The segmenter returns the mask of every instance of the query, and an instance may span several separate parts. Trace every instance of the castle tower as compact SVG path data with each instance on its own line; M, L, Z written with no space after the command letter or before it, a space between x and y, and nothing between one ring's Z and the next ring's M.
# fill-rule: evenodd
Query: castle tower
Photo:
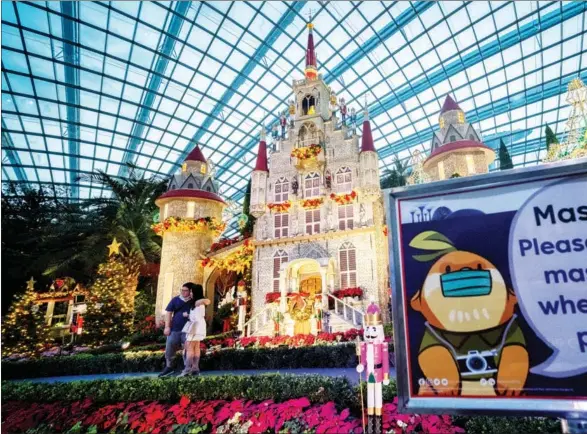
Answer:
M467 176L476 174L487 173L489 166L495 158L495 153L493 149L482 143L479 135L470 123L466 122L465 113L451 97L447 96L442 107L439 118L440 129L434 132L431 145L431 153L423 164L423 169L428 179L432 181L441 180L458 176Z
M264 215L267 201L267 180L269 173L267 155L267 149L265 129L266 128L262 127L261 134L261 139L259 145L257 159L255 168L252 173L251 194L251 200L250 204L251 214L256 217Z
M361 149L359 159L360 163L361 185L361 193L365 196L372 200L378 199L381 195L380 184L379 180L378 155L375 149L371 129L368 110L366 100L365 103L364 116L363 123Z
M373 297L382 307L387 305L387 240L384 234L384 214L378 175L378 161L368 116L363 125L363 140L357 135L355 110L348 110L343 98L339 100L318 71L312 26L310 22L304 76L292 82L292 98L288 100L288 108L273 131L274 150L268 162L265 137L261 136L256 165L252 175L251 211L257 217L254 235L255 254L252 267L251 315L256 318L246 329L247 335L265 335L274 333L274 324L261 318L270 318L277 309L284 317L279 325L280 333L289 335L317 333L321 330L342 331L357 327L357 322L328 308L336 297L338 304L345 303L345 312L353 312L353 318L362 318L363 303ZM314 310L330 312L323 324ZM278 296L275 303L265 303L268 292ZM360 293L364 296L356 299L341 294Z
M210 171L210 167L198 145L188 156L182 166L181 172L169 179L168 190L155 201L160 210L160 223L155 227L156 232L163 237L160 272L157 290L156 313L157 320L162 319L163 311L173 296L178 295L181 285L187 282L202 283L203 273L199 261L224 228L221 218L225 203L219 195L217 186Z

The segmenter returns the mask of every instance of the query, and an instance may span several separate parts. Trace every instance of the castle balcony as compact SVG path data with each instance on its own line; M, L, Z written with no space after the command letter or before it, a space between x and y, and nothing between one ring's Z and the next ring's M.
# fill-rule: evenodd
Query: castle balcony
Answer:
M309 170L321 168L325 165L325 153L323 148L318 145L308 145L310 146L299 147L294 149L291 154L293 165L299 170Z

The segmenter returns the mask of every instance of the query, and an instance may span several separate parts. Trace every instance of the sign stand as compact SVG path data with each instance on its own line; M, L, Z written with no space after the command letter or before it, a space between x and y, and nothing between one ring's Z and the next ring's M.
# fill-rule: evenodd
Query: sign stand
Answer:
M584 287L587 276L584 260L587 244L585 229L587 221L587 162L586 158L386 190L384 196L389 232L390 274L396 350L398 409L400 413L507 416L540 416L561 418L563 434L587 434L587 368L584 357L587 351L587 309Z
M587 434L587 419L561 419L562 431L563 434Z

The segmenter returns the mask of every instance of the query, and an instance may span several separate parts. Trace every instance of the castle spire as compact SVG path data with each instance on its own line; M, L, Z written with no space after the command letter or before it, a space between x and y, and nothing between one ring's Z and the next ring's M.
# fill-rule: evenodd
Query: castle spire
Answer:
M186 161L197 161L205 163L207 163L207 161L204 156L198 144L196 144L196 146L188 155L185 160Z
M305 78L312 80L316 79L318 74L317 69L317 62L314 44L313 33L313 26L311 15L309 21L307 24L307 28L309 29L307 46L306 53L306 57Z
M256 164L254 171L261 171L268 172L267 147L265 133L265 129L263 125L262 127L261 134L261 138L259 144L257 159Z
M440 113L441 115L445 113L446 112L454 110L461 110L461 109L458 104L454 101L450 95L447 95L446 97Z
M368 107L367 102L367 98L365 95L364 115L362 131L361 153L370 151L371 152L376 152L374 145L370 123L369 118Z

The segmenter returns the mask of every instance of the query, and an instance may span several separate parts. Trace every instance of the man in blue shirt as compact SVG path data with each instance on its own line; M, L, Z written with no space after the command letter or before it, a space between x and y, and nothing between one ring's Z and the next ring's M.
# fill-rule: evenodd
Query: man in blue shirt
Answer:
M181 332L188 319L190 309L193 308L191 290L194 285L191 281L182 286L180 295L173 297L166 308L164 334L167 336L165 353L166 365L165 369L159 374L159 377L169 376L175 372L172 367L173 359L178 350L182 347L185 342L185 333Z

